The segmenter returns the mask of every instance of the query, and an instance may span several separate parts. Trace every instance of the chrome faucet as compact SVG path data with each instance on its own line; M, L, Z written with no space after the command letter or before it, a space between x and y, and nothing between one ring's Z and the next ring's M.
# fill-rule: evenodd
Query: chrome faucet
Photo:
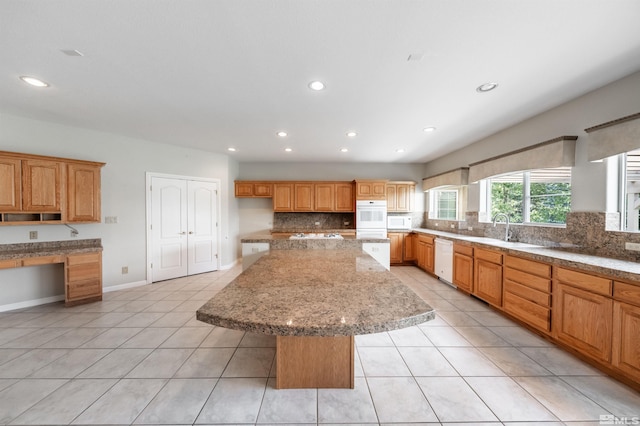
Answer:
M509 227L510 222L509 217L507 214L503 213L498 213L494 216L493 221L493 226L496 227L498 217L504 218L506 222L505 235L504 241L506 242L509 241L510 236Z

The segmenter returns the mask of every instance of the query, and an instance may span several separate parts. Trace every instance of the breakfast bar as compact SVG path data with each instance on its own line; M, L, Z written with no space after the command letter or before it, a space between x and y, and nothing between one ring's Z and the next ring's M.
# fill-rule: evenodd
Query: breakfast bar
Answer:
M221 327L277 336L276 361L277 373L276 388L354 388L354 336L393 330L420 324L435 318L434 310L369 254L357 249L318 250L293 249L289 250L272 250L263 256L197 311L198 320Z

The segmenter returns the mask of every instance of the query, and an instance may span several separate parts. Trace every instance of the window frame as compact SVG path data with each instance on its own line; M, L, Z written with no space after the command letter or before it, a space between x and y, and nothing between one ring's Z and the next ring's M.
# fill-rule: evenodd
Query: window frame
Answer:
M531 226L560 227L566 227L566 220L564 223L544 222L531 222L531 173L540 170L548 170L546 169L535 169L512 172L494 176L484 179L480 181L480 204L485 210L480 212L479 219L482 222L493 222L493 216L491 215L492 209L492 180L500 176L521 175L523 188L522 199L522 222L511 222L517 224ZM560 167L563 168L568 168L571 177L572 167Z
M466 210L466 185L461 185L459 186L444 186L433 188L428 191L429 195L429 219L456 221L462 221L462 219ZM438 195L442 192L456 192L456 197L455 204L456 202L455 210L456 214L454 219L439 217L439 210Z

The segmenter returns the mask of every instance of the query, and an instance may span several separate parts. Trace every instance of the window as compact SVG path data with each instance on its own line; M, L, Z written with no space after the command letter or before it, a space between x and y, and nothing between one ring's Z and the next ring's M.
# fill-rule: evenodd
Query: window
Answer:
M457 207L458 191L454 190L440 190L435 192L436 203L436 207L437 211L436 214L438 219L457 220Z
M621 198L622 204L621 209L623 230L630 231L640 231L640 216L639 212L640 206L640 149L621 154L624 167L621 166L623 187L623 195Z
M464 215L466 204L465 200L466 196L466 186L448 186L429 190L429 218L447 220L457 220Z
M566 215L570 211L571 199L571 167L561 167L550 169L541 169L496 176L485 180L487 186L486 190L487 206L486 210L489 214L489 219L500 213L508 214L512 223L561 224L566 223Z

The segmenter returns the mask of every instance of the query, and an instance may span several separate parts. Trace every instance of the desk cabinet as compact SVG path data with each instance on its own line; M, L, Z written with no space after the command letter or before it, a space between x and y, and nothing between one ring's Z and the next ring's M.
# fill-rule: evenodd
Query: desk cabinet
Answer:
M76 254L67 256L65 268L65 304L69 306L90 301L102 300L102 258L101 253L86 253L84 254Z

